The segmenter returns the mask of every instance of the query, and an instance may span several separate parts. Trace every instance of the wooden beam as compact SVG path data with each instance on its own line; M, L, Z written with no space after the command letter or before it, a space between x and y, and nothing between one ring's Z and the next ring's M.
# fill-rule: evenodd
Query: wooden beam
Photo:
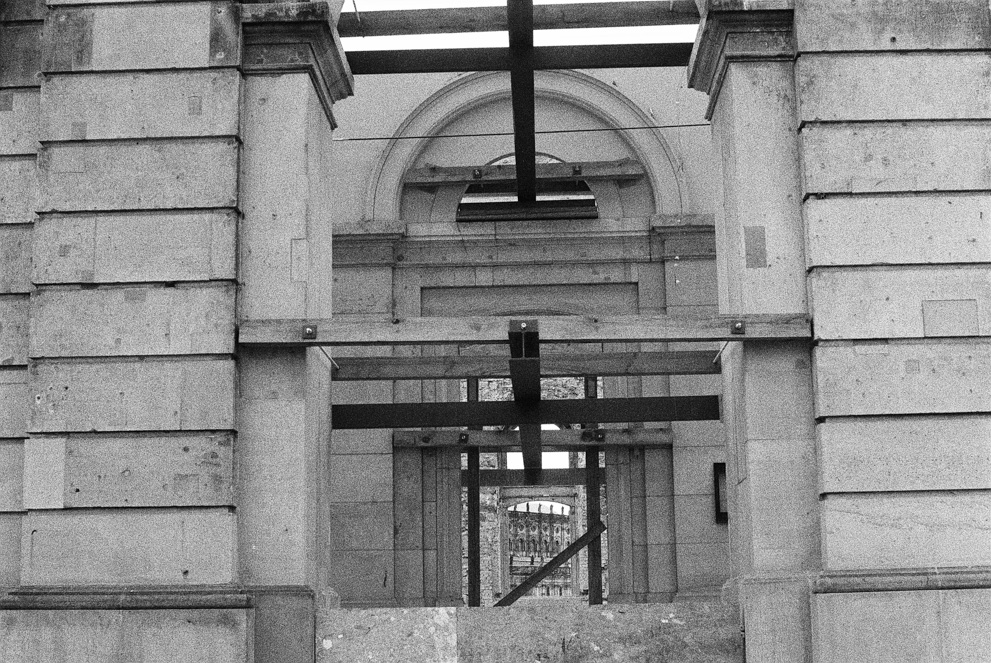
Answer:
M602 475L599 464L600 446L589 446L585 451L586 519L586 529L591 530L595 524L601 521L601 491ZM587 557L588 605L601 605L603 601L602 566L602 552L601 539L596 539L589 543ZM586 377L584 383L586 399L598 399L598 382L596 377Z
M386 51L350 51L345 54L353 75L416 73L446 73L484 71L507 71L511 69L511 54L509 48L468 48L464 49L437 49ZM532 63L534 70L663 67L687 67L693 47L692 43L663 43L659 44L635 44L534 47Z
M511 605L522 596L526 594L540 583L545 578L571 558L592 541L597 540L606 529L605 525L600 521L551 560L530 576L522 583L495 604L498 608Z
M638 447L670 447L673 443L673 435L669 428L634 428L630 429L571 429L542 431L542 442L545 449L577 451L587 450L591 447L631 446ZM468 449L475 448L484 451L519 451L521 445L519 431L455 431L397 430L392 433L394 447L416 448L459 447Z
M493 202L481 203L463 202L457 207L456 221L460 223L471 222L530 221L559 220L586 220L599 218L598 209L593 199L579 199L575 200L543 200L527 202Z
M483 487L511 487L534 486L574 486L585 485L585 470L581 468L544 469L536 476L528 475L525 470L480 470L479 485ZM463 486L469 480L468 471L464 470L462 474Z
M332 405L332 425L334 429L444 428L471 426L562 424L590 422L611 423L716 420L720 418L719 396L680 396L676 397L652 397L621 399L579 400L545 400L534 406L512 402L451 403L417 403Z
M480 449L476 447L466 449L467 470L463 474L463 484L466 488L468 562L467 567L467 599L468 607L481 607L481 537L480 526L481 522L480 505ZM477 378L472 378L467 381L467 402L479 402L479 382Z
M693 342L767 340L811 340L811 323L807 316L719 316L697 317L660 315L656 316L548 316L540 318L541 337L545 343L579 343ZM426 317L375 321L293 320L289 319L245 321L239 328L239 343L254 345L311 346L468 344L500 344L506 342L506 328L510 317L492 316L488 317Z
M670 352L638 352L582 354L546 354L541 357L540 373L542 377L594 376L681 375L716 374L721 371L716 351L674 351ZM509 378L509 362L505 357L487 356L433 356L429 357L335 357L334 381L376 380L419 380L477 378Z
M642 179L646 172L642 164L632 159L621 160L567 163L536 163L536 174L538 182L547 181L631 180ZM493 165L476 167L452 167L430 166L408 170L403 181L410 185L434 186L442 184L467 183L482 183L489 184L516 181L516 165Z
M533 0L508 0L507 4L510 50L510 66L517 186L517 201L525 204L536 203L535 95L534 84Z
M506 11L500 6L484 7L382 11L361 12L360 16L352 12L342 13L337 28L341 37L367 37L420 34L440 34L486 32L503 32L508 30ZM660 25L689 25L699 23L699 14L694 0L665 0L661 2L608 2L573 4L539 5L534 7L533 26L536 30L581 28L632 27Z

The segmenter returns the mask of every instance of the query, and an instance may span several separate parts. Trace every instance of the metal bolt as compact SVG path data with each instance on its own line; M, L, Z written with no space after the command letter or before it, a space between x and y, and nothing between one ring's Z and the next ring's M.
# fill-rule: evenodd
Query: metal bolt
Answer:
M482 179L483 175L482 170L480 169L474 169L472 173L473 178L476 179Z
M527 327L527 323L524 322L520 324L520 328L522 329L526 329Z
M466 433L461 433L459 436L459 443L463 444L467 443L469 439L469 435Z
M317 326L313 325L307 325L303 327L302 334L302 338L305 340L315 340L317 337Z
M730 330L732 334L744 334L746 330L745 321L733 321L731 324Z

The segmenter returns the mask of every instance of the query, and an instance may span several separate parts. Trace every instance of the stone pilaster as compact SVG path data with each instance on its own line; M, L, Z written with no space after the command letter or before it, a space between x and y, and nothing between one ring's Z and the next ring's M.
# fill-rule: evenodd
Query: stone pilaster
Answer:
M723 202L716 219L721 314L807 313L807 306L794 70L793 12L789 2L710 2L706 8L690 71L690 85L709 94L713 136L721 155ZM730 528L731 556L746 634L747 658L752 661L809 660L811 649L809 610L810 577L819 567L818 524L810 347L803 343L731 343L724 351L724 421L727 431L728 480L733 489Z

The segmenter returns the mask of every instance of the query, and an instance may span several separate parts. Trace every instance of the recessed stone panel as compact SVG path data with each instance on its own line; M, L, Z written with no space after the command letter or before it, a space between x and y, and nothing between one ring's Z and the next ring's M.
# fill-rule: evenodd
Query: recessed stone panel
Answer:
M968 492L893 493L856 495L829 495L822 503L823 569L828 570L850 570L956 566L991 566L991 491Z
M987 3L955 0L932 0L922 3L906 3L901 0L867 0L862 1L808 0L795 4L795 33L799 52L832 51L979 50L991 49L991 15Z
M37 89L24 89L6 90L0 89L0 155L34 155L38 147L38 135L39 93Z
M900 267L814 270L809 279L816 339L861 339L914 338L946 336L975 336L991 334L991 269L983 267Z
M910 196L876 195L849 197L810 198L803 203L807 237L807 261L809 266L908 264L974 263L991 261L991 235L987 231L987 219L991 218L991 196L984 194L945 194L920 193Z
M253 635L251 610L211 609L183 610L34 610L0 611L0 659L25 663L47 663L53 660L72 661L76 663L111 663L121 660L121 651L137 652L145 661L182 661L190 663L242 663L249 660Z
M93 142L53 144L43 149L39 157L41 185L45 195L40 208L45 211L77 211L225 207L234 207L237 201L237 144L230 138L205 139L196 138L153 141L115 142L111 143Z
M224 584L236 581L234 514L228 508L189 510L131 510L33 511L24 518L22 548L24 552L21 581L25 585L132 585L137 584L170 585Z
M211 354L233 353L234 347L234 285L220 285L208 287L149 287L78 289L40 289L31 297L31 356L37 358L46 357Z
M43 215L35 225L33 281L38 284L75 283L166 282L235 279L237 214L229 212L171 211L163 212L65 215L59 214Z
M0 366L23 365L27 364L28 320L28 297L24 295L0 295Z
M801 91L799 110L803 122L828 121L971 119L991 118L991 56L985 53L968 52L938 53L803 54L796 62L797 85Z
M75 8L63 7L50 11L45 27L51 34L46 40L42 61L45 72L170 69L202 68L237 64L239 56L239 27L236 9L231 2L178 2L147 4L143 3L107 4Z
M981 341L947 340L888 342L884 341L840 342L817 346L814 350L816 390L816 414L820 417L859 415L966 413L991 411L991 391L985 378L991 370L991 344Z
M800 135L804 160L804 194L951 191L971 191L991 188L991 170L980 167L960 168L961 163L982 164L991 163L991 124L976 122L936 123L935 122L805 125Z
M973 489L991 489L991 415L963 415L957 416L834 418L817 425L818 459L821 492L827 493Z
M133 361L53 361L35 362L30 368L30 397L33 432L49 432L181 430L228 430L234 428L234 362L227 360L137 360Z
M232 136L238 134L238 104L240 96L240 73L235 69L145 73L106 73L87 75L51 75L46 78L41 94L42 99L41 136L43 140L52 141L203 136ZM0 146L2 146L2 114L0 114Z
M0 224L28 224L34 222L38 196L38 178L36 166L36 157L0 157Z

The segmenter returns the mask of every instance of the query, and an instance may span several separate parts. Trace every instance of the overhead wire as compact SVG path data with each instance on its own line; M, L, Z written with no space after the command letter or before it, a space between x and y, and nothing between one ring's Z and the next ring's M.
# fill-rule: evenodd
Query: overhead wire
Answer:
M468 138L514 136L514 131L506 132L481 132L475 133L393 136L376 136L337 138L331 139L337 142L360 141L416 140L446 138ZM687 123L685 124L653 125L639 126L576 129L541 130L533 132L538 135L551 134L590 133L597 132L668 129L709 127L711 123Z

